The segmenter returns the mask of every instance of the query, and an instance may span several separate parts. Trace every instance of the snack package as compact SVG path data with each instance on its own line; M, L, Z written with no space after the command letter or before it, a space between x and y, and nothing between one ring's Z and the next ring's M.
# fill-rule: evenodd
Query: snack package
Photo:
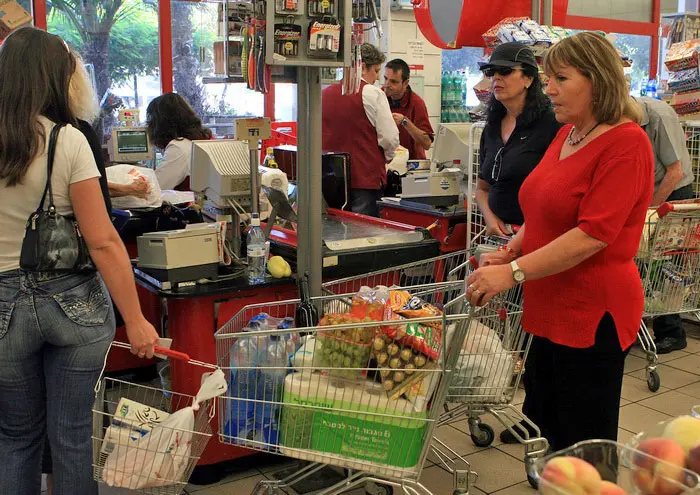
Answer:
M670 103L678 115L683 115L692 114L700 111L700 91L695 91L691 92L674 94Z
M670 73L668 81L668 86L671 91L675 93L687 92L700 90L700 73L696 67L691 69L688 69Z
M362 286L356 295L352 299L352 307L350 313L361 320L368 318L372 321L382 321L384 318L385 305L389 297L389 289L384 286L378 286L372 289L366 286Z
M442 322L428 322L424 323L408 322L383 327L382 331L388 337L417 351L432 359L436 359L439 353L442 339ZM383 319L400 321L413 318L424 318L442 315L442 311L438 308L405 291L398 291L394 290L390 292L389 300L386 306L386 312Z
M675 43L670 47L665 59L664 63L669 71L673 72L691 68L698 67L698 51L700 51L700 40L691 40L683 42Z
M415 351L406 344L393 339L384 333L375 337L372 343L372 355L376 359L382 384L390 399L396 399L406 392L414 383L423 379L427 370L434 369L434 363L424 355Z
M473 87L474 92L478 100L482 103L486 104L490 101L491 97L491 85L488 79L484 77Z
M569 36L569 35L568 31L564 28L559 26L552 26L550 27L549 28L550 32L557 36L560 40L565 38Z
M524 31L529 34L533 33L532 32L540 29L540 25L535 21L531 19L524 19L518 23L518 26Z

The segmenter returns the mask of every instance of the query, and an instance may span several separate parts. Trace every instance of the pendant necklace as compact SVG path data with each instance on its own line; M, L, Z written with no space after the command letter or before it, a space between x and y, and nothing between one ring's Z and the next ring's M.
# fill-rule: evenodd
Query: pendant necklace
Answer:
M572 138L573 134L577 127L572 127L567 139L569 146L576 146L581 142L594 130L601 124L598 122L589 130L584 134L575 139Z

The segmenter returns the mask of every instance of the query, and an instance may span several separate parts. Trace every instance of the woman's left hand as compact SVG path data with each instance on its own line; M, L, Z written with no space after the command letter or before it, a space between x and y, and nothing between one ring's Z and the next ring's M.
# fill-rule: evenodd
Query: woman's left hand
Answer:
M467 290L466 297L472 305L479 306L484 306L496 295L517 285L512 274L512 269L509 264L499 265L485 266L478 269L469 276L466 281Z

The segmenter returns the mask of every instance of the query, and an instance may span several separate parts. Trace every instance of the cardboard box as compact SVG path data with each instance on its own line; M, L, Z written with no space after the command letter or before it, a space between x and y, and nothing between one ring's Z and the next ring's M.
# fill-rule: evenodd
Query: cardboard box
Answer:
M16 0L0 0L0 39L3 39L16 29L25 25L31 24L33 19L30 13L29 13L20 6Z

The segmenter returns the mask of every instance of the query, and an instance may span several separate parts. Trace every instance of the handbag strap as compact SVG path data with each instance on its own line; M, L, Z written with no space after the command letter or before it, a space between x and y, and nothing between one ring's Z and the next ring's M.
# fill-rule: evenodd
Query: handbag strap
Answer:
M39 210L43 210L44 205L48 191L49 199L49 211L55 211L55 206L51 181L54 161L55 149L58 136L61 129L66 124L60 123L54 125L50 134L47 158L47 182L42 197L41 202L39 206Z

